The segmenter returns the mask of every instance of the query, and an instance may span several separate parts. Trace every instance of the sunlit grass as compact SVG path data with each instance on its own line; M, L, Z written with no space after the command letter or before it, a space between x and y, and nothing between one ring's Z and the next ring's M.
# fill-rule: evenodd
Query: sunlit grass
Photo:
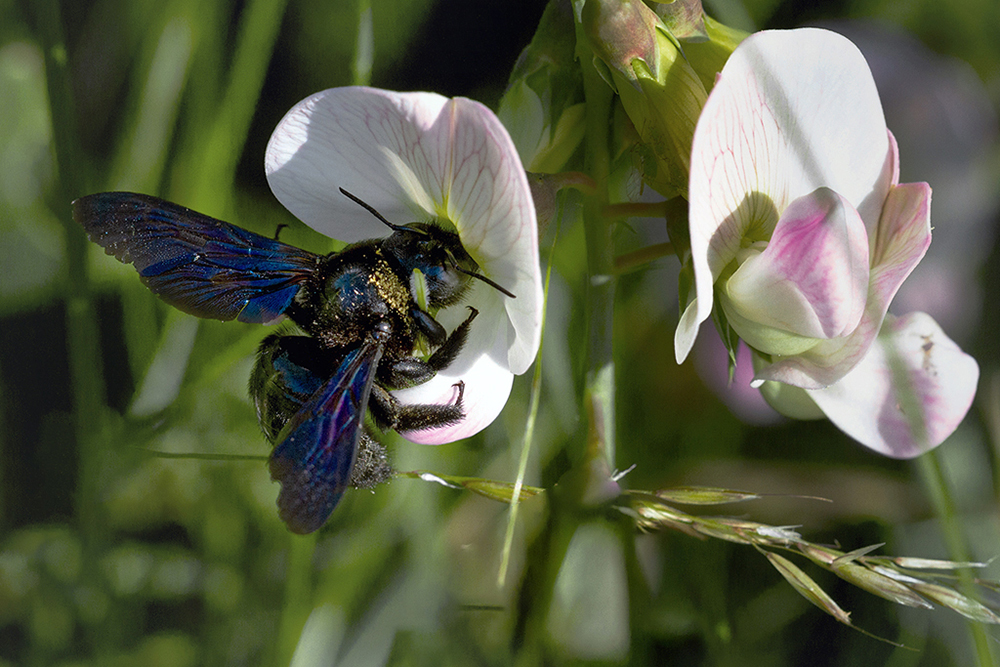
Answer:
M45 0L0 21L0 262L0 428L3 531L0 535L0 665L288 665L382 663L452 664L625 663L792 665L811 657L816 665L929 664L991 664L995 631L971 624L974 644L946 611L899 613L893 605L795 561L862 629L920 652L876 642L815 610L755 550L671 531L638 535L635 508L604 487L612 468L636 468L617 481L622 489L723 485L766 495L733 511L743 519L795 528L813 543L836 543L843 553L884 541L880 555L989 561L999 549L991 453L974 418L918 469L867 454L826 423L744 426L706 389L692 367L673 364L677 263L644 251L664 242L646 219L608 219L601 197L589 198L583 219L567 212L554 245L545 350L537 375L519 377L503 417L470 442L425 448L385 435L396 469L430 471L460 489L403 476L373 491L350 491L324 529L309 539L290 535L277 516L265 459L269 452L245 386L264 327L196 320L165 307L133 275L89 242L68 215L73 197L119 188L157 194L272 236L278 224L290 224L281 239L328 251L272 200L263 178L263 146L283 112L310 92L351 83L406 87L409 56L447 27L449 6L431 3L218 2L186 0L153 4L105 0L83 5ZM605 154L608 113L593 113L586 168L599 182L610 161L636 158ZM513 61L481 65L466 58L451 76L482 67L476 90L498 99ZM516 481L544 493L523 498L513 523L506 503ZM515 9L492 9L487 20L525 22ZM611 248L643 266L617 273ZM979 358L987 379L997 372L993 348ZM492 38L489 23L464 28L482 42ZM597 77L587 85L610 106L610 92ZM984 40L976 63L1000 61ZM520 445L527 423L532 447L522 460ZM765 3L748 3L747 17L760 17ZM816 635L826 642L818 658L812 651ZM998 578L992 563L976 576ZM780 561L784 576L806 581Z

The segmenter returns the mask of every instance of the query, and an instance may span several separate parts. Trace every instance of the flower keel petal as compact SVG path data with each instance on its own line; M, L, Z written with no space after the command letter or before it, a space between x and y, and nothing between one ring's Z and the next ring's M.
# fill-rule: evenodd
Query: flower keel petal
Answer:
M756 339L756 328L774 328L805 337L829 339L851 332L857 325L864 311L869 279L868 239L863 221L850 204L842 197L827 188L822 188L791 203L781 217L764 251L748 258L726 283L725 293L731 306L745 319L758 325L752 331L736 331L753 347L768 353L788 354L781 350L770 349Z
M463 383L463 409L465 416L459 423L442 427L401 433L410 441L423 444L441 444L472 436L490 424L499 414L507 401L513 382L513 374L506 365L507 354L506 341L495 335L503 318L502 310L489 309L481 312L471 327L468 340L459 356L446 368L429 381L414 387L392 392L403 404L453 404L458 397L456 384ZM448 312L449 320L456 315ZM444 321L446 328L451 322Z
M865 312L857 328L847 337L822 342L799 356L783 359L758 372L756 381L773 380L809 389L820 389L836 382L858 364L867 352L881 327L891 301L901 284L923 257L930 243L930 187L925 183L895 185L887 197L874 244L870 284Z

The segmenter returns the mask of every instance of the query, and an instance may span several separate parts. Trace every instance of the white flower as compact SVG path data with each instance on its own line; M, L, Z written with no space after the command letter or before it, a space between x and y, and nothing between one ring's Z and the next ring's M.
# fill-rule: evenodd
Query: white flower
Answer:
M876 87L863 56L848 39L824 29L760 32L744 40L726 63L700 117L694 135L689 193L691 252L695 279L694 292L678 324L674 345L679 363L689 354L700 325L714 310L755 351L755 387L771 381L804 390L833 422L866 445L890 456L909 457L938 444L962 421L974 395L979 369L971 358L935 371L953 375L947 382L929 382L920 348L895 342L917 330L950 349L957 349L926 315L896 321L882 340L907 356L906 366L919 372L906 381L916 385L928 439L901 426L907 420L887 419L909 389L896 379L876 392L875 387L893 378L888 357L876 343L891 300L930 245L930 187L925 183L899 184L898 149L886 127ZM771 387L764 394L775 408L796 417L807 411L800 402L782 400L797 393ZM871 387L866 396L880 400L868 410L844 409L851 401L843 386Z
M317 231L346 242L387 236L387 228L339 191L340 187L358 196L394 223L435 220L453 226L483 274L517 296L511 299L485 283L475 280L462 304L441 310L435 318L450 331L468 316L467 304L479 311L462 352L452 364L425 384L392 393L405 404L446 404L455 401L455 383L463 381L465 418L460 424L402 434L416 443L439 444L470 436L484 428L499 414L509 396L514 374L522 374L531 364L539 347L542 306L542 294L535 212L525 174L509 135L492 112L477 102L462 98L449 99L433 93L398 93L363 87L326 89L300 102L281 120L268 145L264 167L274 195L296 216Z

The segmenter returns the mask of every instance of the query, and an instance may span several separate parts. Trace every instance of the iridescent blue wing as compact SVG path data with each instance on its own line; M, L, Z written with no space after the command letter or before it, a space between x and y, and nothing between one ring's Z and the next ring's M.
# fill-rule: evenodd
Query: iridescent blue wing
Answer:
M122 262L134 264L144 284L167 303L183 311L200 317L256 323L269 323L279 318L292 302L301 285L316 269L320 256L254 233L153 196L121 192L110 192L83 197L72 202L74 219L83 226L91 239Z
M349 484L374 376L383 350L383 343L370 336L362 346L348 353L332 378L314 394L289 421L278 436L269 464L272 480L282 483L277 502L280 516L292 532L303 534L315 531L324 524Z

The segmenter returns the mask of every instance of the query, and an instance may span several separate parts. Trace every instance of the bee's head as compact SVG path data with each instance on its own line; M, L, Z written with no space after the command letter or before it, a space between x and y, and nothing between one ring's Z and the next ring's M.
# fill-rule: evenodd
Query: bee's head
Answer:
M431 308L439 308L451 305L460 300L473 278L483 281L512 298L514 294L478 272L479 267L462 245L459 235L432 224L416 222L405 225L392 224L370 206L342 188L341 192L365 208L393 230L393 234L382 242L382 250L396 261L407 277L419 271L426 285L426 302Z
M394 233L382 242L383 251L397 262L406 276L412 276L417 270L421 273L426 284L426 295L428 306L439 308L454 304L461 298L471 282L472 276L478 275L478 266L464 249L457 234L427 223L413 223L396 227Z

